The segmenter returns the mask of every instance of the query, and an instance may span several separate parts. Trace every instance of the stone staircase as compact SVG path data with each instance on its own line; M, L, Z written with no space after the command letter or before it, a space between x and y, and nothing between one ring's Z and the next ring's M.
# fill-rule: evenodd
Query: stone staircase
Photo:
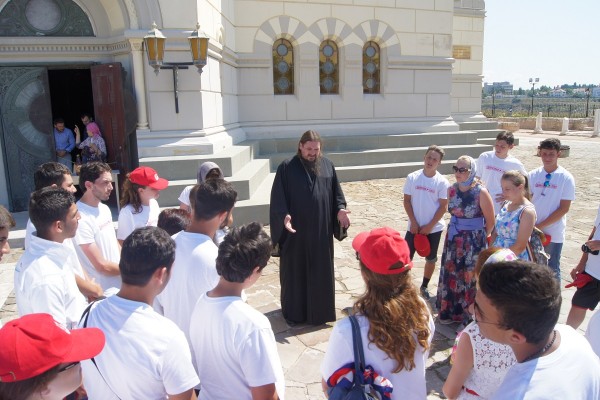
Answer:
M491 150L496 136L500 131L495 122L468 122L460 125L461 131L389 135L349 136L324 137L324 154L335 163L338 176L342 182L405 177L411 172L422 167L424 152L429 145L436 144L444 147L446 154L439 171L444 174L451 173L451 167L459 156L467 154L475 158L484 151ZM160 176L169 179L170 186L162 192L159 202L162 207L178 206L178 197L185 186L194 184L197 170L200 164L206 161L213 161L220 166L227 180L232 183L238 193L238 201L233 213L236 225L254 221L268 223L270 193L276 169L280 162L296 153L298 138L271 138L273 139L247 140L213 154L140 157L140 164L154 168Z

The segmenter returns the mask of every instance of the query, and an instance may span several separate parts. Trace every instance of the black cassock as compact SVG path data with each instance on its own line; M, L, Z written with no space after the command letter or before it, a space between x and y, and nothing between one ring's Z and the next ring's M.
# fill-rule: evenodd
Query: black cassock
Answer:
M279 164L271 192L270 215L271 236L274 244L279 244L281 257L280 263L281 302L284 319L295 322L305 322L316 325L335 320L335 288L333 264L333 228L339 210L347 207L332 161L321 157L319 175L315 177L307 172L298 155ZM290 213L292 226L297 233L289 233L282 224L286 215Z

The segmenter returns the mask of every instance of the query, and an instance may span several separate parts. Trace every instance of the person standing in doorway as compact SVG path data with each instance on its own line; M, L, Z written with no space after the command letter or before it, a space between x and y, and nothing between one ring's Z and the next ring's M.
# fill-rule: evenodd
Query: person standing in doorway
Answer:
M71 172L73 165L71 156L71 152L75 146L75 139L72 129L66 128L63 118L56 118L54 121L54 132L55 149L58 162L66 166Z
M279 165L272 188L270 206L270 224L273 243L279 246L281 255L280 274L282 314L291 327L301 322L316 325L335 320L335 303L333 257L333 239L334 225L337 219L342 227L347 228L350 224L345 198L338 180L333 163L321 154L321 137L317 132L310 130L304 133L299 141L297 154Z

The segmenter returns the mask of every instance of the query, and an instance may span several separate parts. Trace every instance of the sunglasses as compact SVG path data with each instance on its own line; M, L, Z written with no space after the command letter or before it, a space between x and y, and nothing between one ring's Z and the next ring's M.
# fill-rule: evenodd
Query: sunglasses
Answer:
M469 172L470 170L469 168L465 168L463 167L459 168L459 167L454 166L452 167L455 173L462 173Z
M543 184L543 189L541 195L544 196L545 196L545 192L546 188L550 186L550 180L552 176L552 174L551 173L547 173L545 177L546 180L545 181Z
M80 362L78 361L76 362L74 362L70 363L63 367L59 369L58 373L61 373L66 371L80 364Z

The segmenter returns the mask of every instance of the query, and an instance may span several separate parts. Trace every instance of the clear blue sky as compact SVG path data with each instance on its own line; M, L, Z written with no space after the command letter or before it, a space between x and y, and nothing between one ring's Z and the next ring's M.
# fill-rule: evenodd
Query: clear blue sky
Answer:
M540 78L540 85L554 86L566 83L591 84L600 85L600 0L485 0L486 10L483 69L484 82L509 81L517 88L530 88L529 78Z

